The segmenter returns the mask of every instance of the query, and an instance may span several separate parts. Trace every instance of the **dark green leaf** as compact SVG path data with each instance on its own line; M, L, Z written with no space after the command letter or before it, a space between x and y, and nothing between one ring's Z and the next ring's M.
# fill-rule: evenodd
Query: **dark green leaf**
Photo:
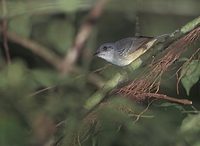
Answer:
M200 77L200 61L196 60L193 60L193 61L189 63L186 67L181 70L181 76L182 74L184 75L182 79L181 80L182 83L187 93L188 96L189 94L189 92L192 86L196 83L197 83Z
M200 133L200 114L196 115L191 115L184 119L182 124L180 128L180 132L181 136L185 139L184 140L192 146L198 146L200 145L200 141L199 137Z

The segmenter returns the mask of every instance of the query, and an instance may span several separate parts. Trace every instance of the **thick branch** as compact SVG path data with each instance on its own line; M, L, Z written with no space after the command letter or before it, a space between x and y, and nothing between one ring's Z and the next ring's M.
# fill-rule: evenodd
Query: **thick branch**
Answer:
M70 51L68 52L63 60L62 65L62 71L64 74L70 71L73 65L76 61L77 60L79 55L81 51L81 50L85 44L91 33L93 28L96 23L97 19L99 18L101 14L105 4L108 1L106 0L99 0L90 12L80 28L74 42L74 45L69 49Z
M181 28L173 32L170 36L171 37L165 38L167 39L163 41L159 41L153 45L149 51L140 57L135 61L131 63L128 67L128 69L131 73L132 72L137 68L144 64L153 56L156 56L161 50L165 50L168 46L180 38L184 36L195 28L199 26L200 26L200 17L197 18L185 25ZM87 110L91 110L92 109L102 101L107 93L117 86L119 82L119 79L123 79L126 78L127 75L125 74L121 74L117 73L114 77L105 84L103 89L101 89L92 95L86 102L85 106L84 106Z
M61 58L60 60L59 56L55 55L55 53L51 52L50 49L47 48L31 40L20 36L12 32L7 31L6 35L9 40L22 46L28 49L43 59L57 69L60 70ZM2 31L4 31L0 29L0 33Z

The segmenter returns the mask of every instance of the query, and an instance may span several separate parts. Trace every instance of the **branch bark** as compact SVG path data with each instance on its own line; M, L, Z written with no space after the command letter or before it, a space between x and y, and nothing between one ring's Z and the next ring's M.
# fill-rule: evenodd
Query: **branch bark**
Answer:
M69 72L72 68L72 67L77 60L83 47L88 39L96 23L98 18L99 18L102 13L102 11L107 0L99 0L90 12L80 28L74 42L74 45L68 50L70 50L66 55L62 62L61 67L62 65L62 73L65 74Z
M127 67L126 71L133 72L134 72L135 69L138 68L143 65L153 56L154 56L158 55L161 50L165 50L168 46L194 29L200 26L200 16L185 25L179 29L170 34L170 36L163 41L158 42L153 45L148 51L133 62ZM127 74L121 74L117 73L116 75L105 84L103 88L93 94L86 102L84 106L86 110L90 111L104 99L106 94L118 85L120 79L122 80L126 78L127 78Z
M143 94L137 95L138 97L141 96L141 97L145 96L150 98L151 97L155 98L156 99L161 99L176 103L181 104L187 105L191 105L192 103L192 101L185 99L178 99L171 97L168 96L163 94L149 93L145 93Z
M7 31L6 33L6 37L11 41L15 43L19 44L24 47L28 49L32 52L34 53L45 60L47 62L57 69L57 70L61 70L60 69L61 60L59 56L58 56L54 53L50 51L51 50L39 44L38 43L26 38L20 36L15 33ZM0 29L0 33L1 32L4 30Z

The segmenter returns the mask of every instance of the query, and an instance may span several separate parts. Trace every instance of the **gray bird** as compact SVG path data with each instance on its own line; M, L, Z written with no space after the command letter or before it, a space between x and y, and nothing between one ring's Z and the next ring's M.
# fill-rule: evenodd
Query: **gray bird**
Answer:
M128 65L135 60L140 56L146 52L156 41L169 35L161 35L163 36L153 37L142 37L144 36L138 37L133 37L125 38L115 42L111 43L105 43L100 46L96 51L94 55L99 57L115 65L120 66L124 66Z

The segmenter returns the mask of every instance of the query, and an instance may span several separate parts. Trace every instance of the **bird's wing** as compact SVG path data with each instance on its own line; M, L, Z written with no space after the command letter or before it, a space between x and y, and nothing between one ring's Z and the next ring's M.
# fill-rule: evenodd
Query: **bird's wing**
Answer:
M143 45L147 43L148 41L152 39L152 37L146 37L140 36L142 37L133 37L125 38L115 42L115 46L116 46L119 53L125 55L131 54L132 53L138 49Z

